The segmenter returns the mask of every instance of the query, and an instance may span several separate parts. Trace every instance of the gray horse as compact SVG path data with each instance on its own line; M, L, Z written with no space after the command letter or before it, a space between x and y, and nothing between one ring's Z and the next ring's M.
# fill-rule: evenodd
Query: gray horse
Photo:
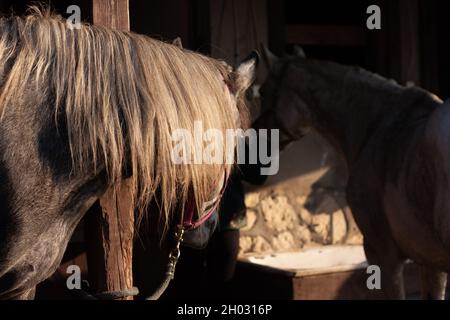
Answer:
M255 58L248 59L234 72L225 63L144 36L87 25L71 30L62 18L46 13L37 12L26 17L0 18L0 299L24 299L33 297L36 285L50 276L58 266L73 231L87 210L104 192L127 176L132 180L133 201L141 218L148 203L158 201L158 221L165 227L181 218L181 211L174 210L191 199L198 209L214 195L218 179L231 170L232 165L175 165L171 159L172 133L179 128L193 132L194 120L202 121L206 128L216 128L221 130L238 128L239 112L245 109L242 98L253 77Z
M270 67L270 74L261 89L263 114L255 123L256 128L280 128L280 145L284 146L313 130L323 135L344 159L348 167L347 199L356 221L364 237L364 248L369 263L380 266L382 290L388 298L397 299L404 298L403 269L406 259L412 259L421 266L423 298L444 299L447 274L450 270L450 205L448 199L450 195L450 104L445 104L429 92L416 87L407 88L357 67L345 66L330 62L306 59L301 53L293 57L278 58L266 50L263 58Z

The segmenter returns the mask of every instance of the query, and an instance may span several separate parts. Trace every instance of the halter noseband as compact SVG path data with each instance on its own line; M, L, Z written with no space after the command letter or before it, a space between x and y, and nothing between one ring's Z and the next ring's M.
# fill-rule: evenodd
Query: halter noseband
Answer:
M194 195L190 193L187 205L185 208L180 224L177 225L174 237L175 246L169 254L165 280L162 283L152 295L146 298L146 300L157 300L165 291L169 285L171 280L174 278L176 266L181 253L180 248L181 244L183 241L183 236L185 231L197 228L210 218L218 206L227 184L228 175L224 172L223 185L219 195L206 204L213 203L212 207L210 207L206 214L201 217L196 221L194 221L194 217L196 209Z
M224 174L223 181L223 185L217 197L206 203L207 206L212 203L210 207L207 212L196 221L194 221L194 217L196 209L194 196L191 192L189 198L184 211L182 225L185 230L189 230L197 228L210 218L219 205L221 199L226 187L227 181L227 176L228 175Z

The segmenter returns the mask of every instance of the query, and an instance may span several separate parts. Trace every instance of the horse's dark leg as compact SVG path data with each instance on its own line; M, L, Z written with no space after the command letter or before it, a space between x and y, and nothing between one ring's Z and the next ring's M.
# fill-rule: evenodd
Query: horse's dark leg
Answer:
M347 232L343 240L342 239L342 243L346 243L356 235L360 233L359 229L356 223L351 210L348 206L345 200L345 197L338 195L333 197L342 209L346 223L347 227Z
M421 281L422 299L433 300L441 300L445 299L446 288L447 280L447 273L441 272L431 268L425 266L421 266Z
M403 276L404 260L399 256L395 247L393 246L389 246L371 245L365 238L364 243L364 248L367 260L370 265L376 265L380 267L381 275L381 289L387 299L401 300L405 299L404 283Z

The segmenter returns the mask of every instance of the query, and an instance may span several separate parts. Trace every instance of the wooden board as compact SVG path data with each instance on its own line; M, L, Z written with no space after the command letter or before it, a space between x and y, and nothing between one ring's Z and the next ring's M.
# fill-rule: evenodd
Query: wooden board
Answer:
M92 15L93 13L93 23L99 25L115 29L128 31L130 29L129 8L129 0L93 0Z
M362 247L350 250L341 248L347 246L326 246L313 249L309 252L292 253L297 261L299 269L295 269L283 256L279 261L281 269L276 267L276 257L266 255L268 259L257 264L247 257L240 259L236 269L236 275L233 281L233 296L239 299L244 299L249 297L253 299L298 300L349 300L372 299L384 299L382 290L369 290L366 285L368 276L366 272L367 262L361 263ZM404 277L406 286L405 290L408 296L418 297L420 288L418 267L412 263L408 263L405 268ZM321 251L324 255L322 260L318 260L319 254L312 251ZM348 263L345 263L346 254L348 259ZM267 261L271 266L264 265Z
M107 191L100 200L100 202L95 204L90 210L86 218L86 240L88 244L87 255L88 259L89 281L91 286L96 292L115 291L130 289L133 285L132 262L132 258L134 231L134 217L130 191L128 185L129 181L126 181L115 190L112 188ZM133 299L129 297L125 299Z
M100 203L94 206L88 214L87 219L88 262L89 274L91 285L95 292L106 292L126 290L133 286L132 265L132 258L134 231L134 210L131 199L131 193L128 180L120 184L112 187L101 197ZM129 18L129 0L92 0L93 23L114 29L129 30L130 25ZM127 297L122 300L132 300L132 297Z

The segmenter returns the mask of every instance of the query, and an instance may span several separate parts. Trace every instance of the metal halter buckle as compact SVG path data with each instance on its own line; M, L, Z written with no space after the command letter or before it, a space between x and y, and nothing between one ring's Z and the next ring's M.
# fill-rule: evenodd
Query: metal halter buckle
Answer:
M166 274L166 275L172 279L174 278L176 265L180 256L181 252L180 250L180 246L183 240L183 237L185 230L183 225L178 225L175 234L175 240L176 244L174 248L172 250L169 255L169 259L168 268Z

